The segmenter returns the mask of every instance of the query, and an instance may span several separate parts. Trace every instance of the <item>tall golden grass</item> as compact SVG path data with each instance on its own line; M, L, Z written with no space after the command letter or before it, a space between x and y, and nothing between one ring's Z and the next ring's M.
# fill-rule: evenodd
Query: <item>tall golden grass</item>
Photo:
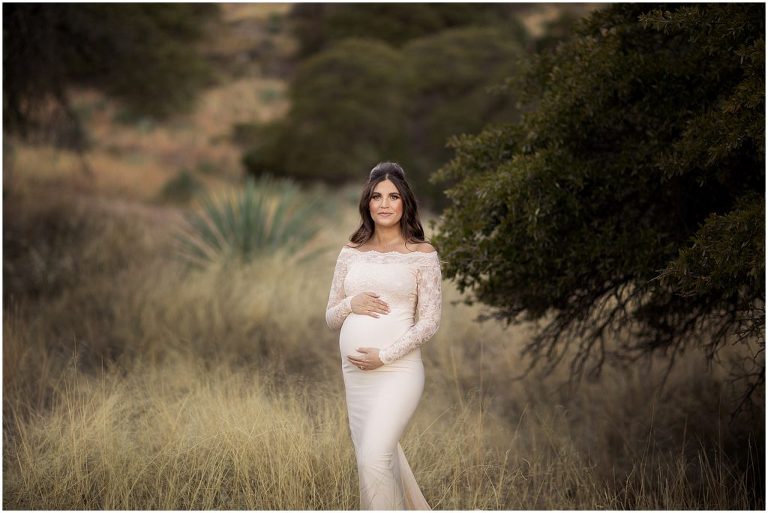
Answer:
M188 271L175 256L171 234L181 220L178 210L127 202L118 204L60 193L25 192L5 200L7 283L3 331L4 508L20 509L357 509L357 472L347 425L337 334L325 326L324 311L336 256L356 218L354 192L350 188L333 197L344 209L320 236L316 258L303 262L279 252L250 263ZM686 352L661 394L652 387L664 369L658 364L623 372L607 369L600 380L568 393L556 387L564 372L512 381L528 364L517 353L533 327L472 322L482 307L453 304L463 296L446 280L441 331L424 346L426 385L422 402L401 442L427 499L434 509L750 509L764 506L754 483L762 426L757 423L727 424L729 393L721 375L707 370L701 355Z

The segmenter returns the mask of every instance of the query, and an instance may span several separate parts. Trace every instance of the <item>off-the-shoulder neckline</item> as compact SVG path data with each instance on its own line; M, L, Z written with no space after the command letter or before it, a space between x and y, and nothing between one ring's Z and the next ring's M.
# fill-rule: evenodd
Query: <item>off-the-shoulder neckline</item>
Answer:
M366 254L370 253L382 255L395 254L404 255L404 256L417 254L426 255L431 255L438 253L435 251L428 252L416 251L405 253L394 250L392 251L384 252L373 250L364 251L344 245L343 248L362 254Z

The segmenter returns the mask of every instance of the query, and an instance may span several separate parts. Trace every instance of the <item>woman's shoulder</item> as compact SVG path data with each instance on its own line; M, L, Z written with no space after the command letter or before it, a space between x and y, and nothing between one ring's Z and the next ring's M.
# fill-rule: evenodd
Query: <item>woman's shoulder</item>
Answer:
M436 250L431 244L426 242L421 242L423 243L418 243L416 246L416 250L423 253L432 253L436 252Z
M358 246L351 242L347 242L342 246L339 254L339 258L343 258L346 260L352 258L357 255L360 251Z

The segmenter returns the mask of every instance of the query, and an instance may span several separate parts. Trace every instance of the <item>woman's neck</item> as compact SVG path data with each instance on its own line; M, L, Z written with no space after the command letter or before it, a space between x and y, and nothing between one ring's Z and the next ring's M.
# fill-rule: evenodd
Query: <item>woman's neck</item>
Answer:
M401 233L399 225L394 227L382 228L377 227L369 242L376 247L381 248L387 248L395 246L401 246L406 242Z

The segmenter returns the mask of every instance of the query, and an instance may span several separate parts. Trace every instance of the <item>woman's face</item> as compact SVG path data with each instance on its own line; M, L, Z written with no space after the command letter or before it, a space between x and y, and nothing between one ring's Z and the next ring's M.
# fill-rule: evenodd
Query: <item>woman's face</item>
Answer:
M399 224L403 211L403 201L397 188L391 180L385 179L380 182L374 187L369 204L369 211L375 224L385 226L394 226Z

